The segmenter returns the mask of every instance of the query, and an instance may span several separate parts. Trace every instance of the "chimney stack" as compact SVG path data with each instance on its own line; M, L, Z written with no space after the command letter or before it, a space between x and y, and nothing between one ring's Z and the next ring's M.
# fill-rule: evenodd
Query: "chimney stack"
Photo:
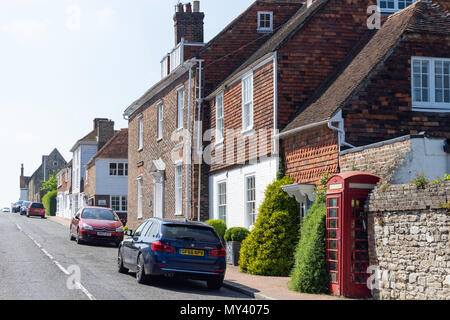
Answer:
M204 42L204 20L205 14L202 12L200 12L200 1L194 1L193 4L189 2L185 5L181 4L181 3L177 5L177 9L174 16L175 38L175 45L178 45L183 37L187 42L202 43Z
M24 177L24 164L21 164L21 177Z
M99 150L113 137L115 133L114 126L114 121L108 119L102 118L96 118L94 121L94 129L96 132L97 139L98 145L98 150Z

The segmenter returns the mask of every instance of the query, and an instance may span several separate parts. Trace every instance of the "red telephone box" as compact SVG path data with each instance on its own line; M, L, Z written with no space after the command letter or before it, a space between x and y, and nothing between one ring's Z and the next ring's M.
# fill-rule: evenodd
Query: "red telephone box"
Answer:
M364 211L364 205L368 195L381 178L368 173L355 171L357 172L347 172L332 176L328 181L327 186L326 244L328 267L330 278L330 293L337 295L351 297L369 297L371 293L367 286L367 269L369 264L367 224L367 217Z

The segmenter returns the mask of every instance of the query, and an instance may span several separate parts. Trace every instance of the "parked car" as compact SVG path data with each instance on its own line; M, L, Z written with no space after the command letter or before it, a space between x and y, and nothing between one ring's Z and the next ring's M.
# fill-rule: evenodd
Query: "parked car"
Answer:
M13 213L17 213L20 212L21 207L24 201L22 200L20 200L15 203L14 204L12 207L12 211Z
M118 252L118 269L119 273L136 272L137 283L145 283L153 276L181 276L185 278L200 280L206 280L209 289L218 290L222 286L226 269L226 251L216 231L209 225L202 222L176 221L151 218L140 225L135 232L127 229L126 234L130 236L120 244Z
M26 214L27 217L34 216L39 216L44 219L45 217L45 208L43 204L34 202L35 203L32 203L28 206Z
M28 207L31 205L31 202L27 201L25 201L22 203L19 213L20 211L20 215L25 215L27 212Z
M70 229L70 240L76 240L79 245L85 242L114 242L118 247L124 238L124 228L122 223L116 213L111 209L100 207L86 207L79 210L71 222Z
M6 207L2 209L2 213L3 212L9 213L10 212L10 208L9 208Z

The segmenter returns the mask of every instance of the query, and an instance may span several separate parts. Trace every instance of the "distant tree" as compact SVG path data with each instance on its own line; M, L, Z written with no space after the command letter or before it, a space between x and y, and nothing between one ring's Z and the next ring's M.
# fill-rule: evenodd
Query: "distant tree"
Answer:
M50 175L47 181L42 180L41 182L42 186L41 191L47 191L48 193L51 192L56 191L58 186L58 183L56 175L58 173L55 169L53 172L54 173Z

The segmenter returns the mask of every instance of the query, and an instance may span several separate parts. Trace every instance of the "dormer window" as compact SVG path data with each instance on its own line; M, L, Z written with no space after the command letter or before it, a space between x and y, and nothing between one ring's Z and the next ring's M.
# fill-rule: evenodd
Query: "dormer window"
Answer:
M272 32L273 30L273 12L258 12L258 29L257 27L258 32Z
M416 0L378 0L378 4L381 13L393 13L399 10L401 10L407 7L412 4Z

